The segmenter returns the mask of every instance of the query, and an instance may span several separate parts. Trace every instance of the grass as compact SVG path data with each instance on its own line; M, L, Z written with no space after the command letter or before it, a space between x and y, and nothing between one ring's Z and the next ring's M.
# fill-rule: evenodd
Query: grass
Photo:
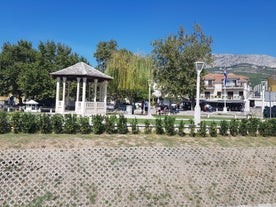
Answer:
M134 135L130 134L122 135L118 134L110 135L106 134L98 135L93 134L85 135L77 134L73 135L65 134L52 134L48 135L42 134L16 134L11 133L7 134L0 134L0 150L9 149L18 149L41 148L81 148L105 146L106 147L152 147L156 146L175 147L263 147L276 146L276 137L251 137L247 136L245 137L241 136L233 137L229 136L225 137L196 137L194 138L187 135L185 137L160 135L152 134L148 135L142 134Z

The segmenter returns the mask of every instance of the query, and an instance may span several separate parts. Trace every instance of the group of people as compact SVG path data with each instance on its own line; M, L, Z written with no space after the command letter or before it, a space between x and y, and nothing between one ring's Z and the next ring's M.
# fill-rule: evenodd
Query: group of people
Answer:
M145 114L148 114L149 107L149 103L146 99L146 101L143 100L141 104L141 114L144 114L145 111Z

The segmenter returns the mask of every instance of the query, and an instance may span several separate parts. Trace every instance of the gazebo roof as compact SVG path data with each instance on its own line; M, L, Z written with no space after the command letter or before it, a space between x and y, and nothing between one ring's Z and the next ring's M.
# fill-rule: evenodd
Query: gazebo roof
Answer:
M108 80L112 80L113 78L103 73L91 66L83 62L80 62L68 67L58 71L51 73L52 77L56 78L59 77L66 77L69 79L75 79L78 77L87 77L88 80L94 79L98 79L100 81Z

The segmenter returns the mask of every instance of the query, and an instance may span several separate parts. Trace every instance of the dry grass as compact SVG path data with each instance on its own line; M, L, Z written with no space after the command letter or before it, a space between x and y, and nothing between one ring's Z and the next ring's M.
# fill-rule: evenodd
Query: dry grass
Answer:
M218 137L214 138L210 137L195 137L195 138L187 136L183 137L175 136L158 135L154 134L148 135L143 134L137 135L128 134L124 135L115 134L111 135L106 134L98 135L91 134L87 135L75 134L77 135L59 134L52 134L48 135L42 134L0 134L0 150L11 149L19 149L42 148L73 148L96 147L104 146L109 147L128 147L141 146L148 147L153 146L176 147L257 147L276 146L276 137L241 137L243 136L233 137L229 136L225 137Z

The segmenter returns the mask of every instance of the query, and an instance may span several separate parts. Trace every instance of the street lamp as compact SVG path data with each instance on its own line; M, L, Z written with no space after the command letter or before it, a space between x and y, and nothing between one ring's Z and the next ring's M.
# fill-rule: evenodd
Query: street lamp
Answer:
M153 82L152 80L148 80L149 90L148 105L148 115L151 116L151 89Z
M203 62L195 62L195 67L197 74L197 80L196 97L196 104L194 112L194 121L195 125L199 125L200 121L200 117L201 109L199 103L200 86L200 74L203 69L205 65L205 63Z

